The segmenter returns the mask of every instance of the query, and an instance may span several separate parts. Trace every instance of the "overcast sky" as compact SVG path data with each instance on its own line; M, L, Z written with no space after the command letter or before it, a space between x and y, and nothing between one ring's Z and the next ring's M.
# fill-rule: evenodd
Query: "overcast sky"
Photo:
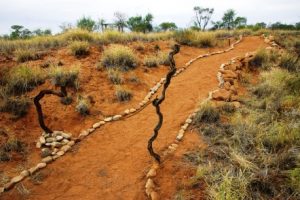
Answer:
M0 34L9 33L11 25L16 24L22 25L30 29L43 28L41 29L50 28L54 32L60 31L59 26L64 22L75 23L77 19L83 16L89 16L94 19L103 18L109 22L113 21L113 16L114 12L119 11L125 13L129 16L140 14L144 14L149 12L154 15L154 24L158 24L164 21L170 21L175 22L178 26L183 28L191 25L193 14L193 6L211 7L215 9L213 20L219 20L226 9L233 8L237 12L239 16L246 16L249 24L263 21L267 23L280 21L286 23L293 23L300 22L300 0L250 0L246 1L240 0L161 0L0 0Z

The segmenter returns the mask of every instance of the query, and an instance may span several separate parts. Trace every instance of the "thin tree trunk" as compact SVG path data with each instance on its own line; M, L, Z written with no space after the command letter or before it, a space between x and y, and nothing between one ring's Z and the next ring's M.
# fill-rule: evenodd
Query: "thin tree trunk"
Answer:
M154 127L154 132L152 136L148 141L148 150L151 156L154 157L157 162L160 162L160 156L156 153L155 153L153 149L153 145L152 145L154 141L157 137L158 136L158 132L160 129L162 125L163 121L163 116L161 112L160 111L160 105L164 100L166 91L171 81L171 79L176 72L176 67L174 57L175 53L176 55L180 50L180 46L176 44L175 44L172 51L169 53L170 69L166 77L166 81L165 81L161 96L159 98L155 98L152 103L155 108L156 108L156 112L158 116L159 120L155 128Z

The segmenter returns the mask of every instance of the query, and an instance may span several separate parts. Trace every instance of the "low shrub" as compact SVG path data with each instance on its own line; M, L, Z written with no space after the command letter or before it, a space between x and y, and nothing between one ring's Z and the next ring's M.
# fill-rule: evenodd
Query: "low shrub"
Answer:
M287 53L286 53L282 55L279 65L280 67L289 71L294 72L299 71L300 67L299 62L297 62L297 57L291 54Z
M150 68L155 67L157 67L159 63L159 61L157 57L158 56L148 56L144 58L144 65Z
M200 125L202 123L213 123L219 121L220 117L219 111L214 107L210 104L209 103L201 105L200 109L196 114L195 118L194 119L194 124L196 125Z
M19 140L15 138L10 138L4 145L3 149L5 150L3 151L9 152L13 152L11 151L21 153L25 151L25 144Z
M74 66L69 69L64 69L60 67L53 67L50 71L50 76L52 80L52 82L55 86L66 87L73 87L77 89L79 88L79 83L78 79L79 73L79 68L78 66Z
M119 85L123 83L124 81L123 77L121 73L118 69L109 69L108 72L108 77L111 82L116 85Z
M104 50L101 61L102 65L107 68L118 68L123 71L127 71L128 70L133 69L137 66L138 60L133 50L128 47L123 46L119 45L113 45L108 48Z
M44 83L44 81L47 76L47 74L37 67L32 67L24 65L20 65L22 66L18 66L11 69L8 76L9 78L9 82L7 83L7 87L8 93L17 94L23 93L31 90L38 85Z
M255 69L263 67L263 65L267 63L269 61L269 57L267 51L264 49L260 49L250 61L249 63L251 68L251 69Z
M126 101L130 101L132 97L133 96L131 91L124 88L120 86L117 86L116 89L115 94L117 98L117 100L121 102Z
M204 47L204 48L208 47L212 47L217 45L216 33L207 32L203 32L187 30L180 30L182 31L177 31L174 36L176 41L181 44L184 45L194 46L199 47Z
M15 54L17 62L24 62L32 60L35 60L39 58L39 56L34 50L30 49L17 49L14 54Z
M158 61L160 65L162 65L169 66L170 64L169 58L169 54L168 53L160 52L158 54Z
M89 98L84 97L80 95L79 95L77 99L76 111L82 115L84 116L89 115L90 111L89 111L91 103L90 105L90 101Z
M70 51L72 55L78 57L82 56L90 54L89 53L89 43L85 41L73 41L69 46Z
M7 97L3 100L1 105L0 106L0 111L3 112L7 112L12 114L17 118L19 118L27 114L30 105L30 101L29 98L23 97L15 97L11 96L13 97Z

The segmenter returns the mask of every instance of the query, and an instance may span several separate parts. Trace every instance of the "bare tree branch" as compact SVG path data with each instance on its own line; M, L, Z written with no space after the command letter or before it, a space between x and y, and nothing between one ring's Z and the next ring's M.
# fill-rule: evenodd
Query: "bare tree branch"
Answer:
M171 81L171 79L176 72L176 67L174 57L175 53L176 55L180 50L180 46L177 44L175 44L172 51L169 53L170 69L166 77L166 81L165 81L161 96L159 98L155 98L152 103L155 108L156 108L156 112L158 116L159 120L155 128L154 127L154 132L152 136L148 141L148 150L151 156L154 157L157 162L160 162L160 156L156 153L154 152L152 144L157 137L158 136L158 132L160 129L162 125L163 121L163 116L161 112L160 111L160 105L164 100L166 91Z

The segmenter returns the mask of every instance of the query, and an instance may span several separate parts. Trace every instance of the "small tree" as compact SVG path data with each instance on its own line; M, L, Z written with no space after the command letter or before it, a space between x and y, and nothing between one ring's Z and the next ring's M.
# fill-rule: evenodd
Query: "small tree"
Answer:
M89 17L83 17L77 21L77 26L78 28L90 31L93 31L95 28L96 22Z
M244 17L236 17L236 19L234 21L235 27L240 28L244 28L247 24L247 19Z
M114 19L115 23L115 24L120 32L124 32L124 28L128 25L126 23L127 19L126 14L120 12L116 12L115 14L114 12L115 21Z
M141 32L145 32L143 33L149 32L153 30L152 22L153 18L153 15L149 13L144 18L141 16L130 17L127 22L128 28L132 31Z
M13 39L17 39L21 37L22 30L24 27L20 25L12 25L11 27L12 31L10 35L10 38Z
M161 30L165 31L172 30L176 30L177 28L176 24L172 22L164 22L159 25L159 26Z
M203 31L204 31L208 24L214 12L214 9L212 8L204 8L197 6L195 8L194 6L195 17L194 26L199 29Z
M223 24L224 28L227 28L229 30L233 29L235 26L235 20L236 12L232 9L230 9L225 12L223 18L222 16Z

